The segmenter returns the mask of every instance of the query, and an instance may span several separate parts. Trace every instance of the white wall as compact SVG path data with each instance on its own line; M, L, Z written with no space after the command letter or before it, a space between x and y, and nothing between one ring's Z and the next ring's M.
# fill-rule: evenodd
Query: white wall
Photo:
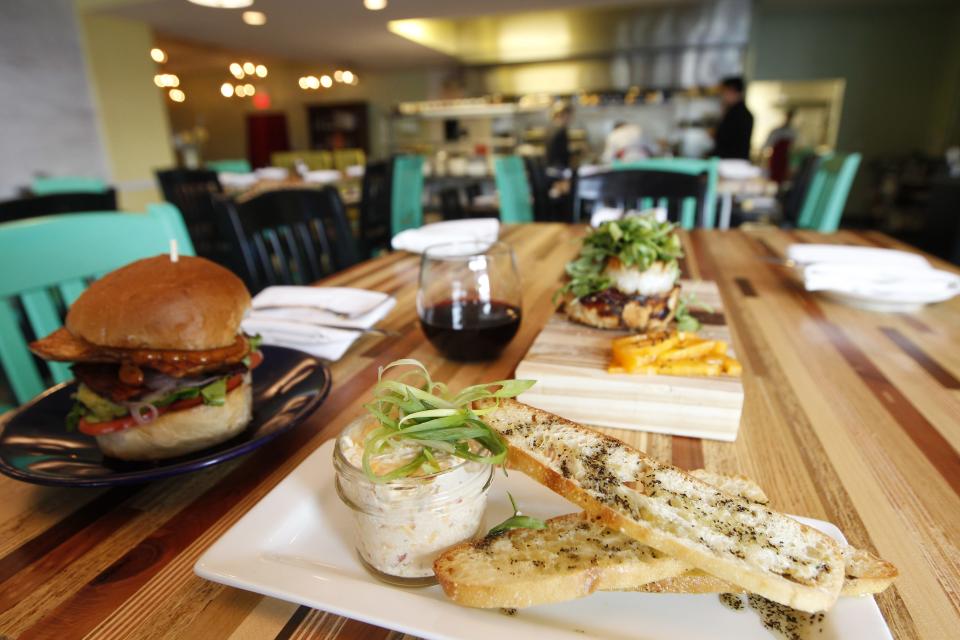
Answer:
M0 5L0 198L14 197L18 188L28 185L36 174L106 177L106 162L95 110L91 97L74 8L70 0L1 0Z

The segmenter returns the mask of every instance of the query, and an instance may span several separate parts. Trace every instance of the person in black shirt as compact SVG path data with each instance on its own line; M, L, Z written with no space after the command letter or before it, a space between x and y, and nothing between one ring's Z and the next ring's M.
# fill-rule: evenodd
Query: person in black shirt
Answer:
M744 101L744 93L745 87L743 79L739 77L731 77L723 80L721 84L721 98L724 108L724 112L714 134L715 145L711 155L721 158L741 159L749 160L750 152L750 143L753 126L753 116L747 108Z
M551 108L552 124L547 136L545 154L547 167L551 169L557 169L561 170L569 168L571 164L568 129L572 119L573 111L569 102L561 100L556 102Z

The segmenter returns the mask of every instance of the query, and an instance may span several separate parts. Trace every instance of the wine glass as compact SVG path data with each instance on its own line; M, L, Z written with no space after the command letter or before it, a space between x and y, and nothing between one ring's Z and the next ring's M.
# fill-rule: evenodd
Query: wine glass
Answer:
M422 255L417 305L422 330L431 343L449 359L472 361L495 359L516 334L521 322L521 291L514 253L508 244L500 242L465 241L435 245L427 248Z

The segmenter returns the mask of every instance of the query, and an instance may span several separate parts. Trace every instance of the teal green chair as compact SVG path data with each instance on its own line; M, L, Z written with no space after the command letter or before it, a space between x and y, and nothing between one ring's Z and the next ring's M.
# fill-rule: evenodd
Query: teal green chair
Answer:
M499 197L500 211L500 220L505 223L529 223L534 221L534 215L530 188L523 160L520 156L511 155L507 156L498 156L494 158L495 182Z
M207 161L205 166L209 169L216 172L241 173L250 173L252 169L249 161L245 159L225 159L221 160Z
M176 239L180 254L194 255L193 246L179 211L169 203L149 205L146 214L110 212L62 214L0 224L0 294L0 363L17 402L24 403L45 389L44 377L27 347L27 340L21 329L18 302L35 336L42 337L61 327L58 300L66 307L73 303L91 280L134 260L168 252L170 240ZM61 382L73 378L67 363L47 363L53 382Z
M424 180L423 171L423 157L416 155L401 155L394 158L391 185L391 231L393 236L406 229L419 228L423 223L423 208L422 204Z
M838 228L847 199L861 160L861 153L834 154L823 157L809 187L801 209L797 224L799 228L815 230L824 233L834 233Z
M102 180L96 178L63 176L65 177L43 177L34 179L31 185L31 190L34 195L39 196L68 193L104 193L109 190L109 186Z
M694 158L650 158L641 160L620 162L614 162L613 166L614 170L639 170L673 172L688 175L707 174L707 185L703 210L702 228L714 228L716 224L717 187L719 158L700 159ZM680 217L680 224L685 229L691 229L697 226L696 215L697 203L692 197L684 201ZM641 203L644 208L653 207L654 203L652 197L649 202Z

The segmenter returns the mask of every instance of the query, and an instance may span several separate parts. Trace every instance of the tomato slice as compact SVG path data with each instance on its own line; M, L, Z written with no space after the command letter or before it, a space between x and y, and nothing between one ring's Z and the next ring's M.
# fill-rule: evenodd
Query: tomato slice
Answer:
M114 420L103 422L88 422L85 418L81 418L78 424L78 430L87 435L96 436L124 430L136 426L140 426L132 416L125 416ZM159 415L195 407L202 404L202 397L198 397L181 400L164 407L158 409ZM229 377L226 384L227 394L242 384L244 373L237 373ZM256 352L251 355L251 369L262 362L263 356ZM253 355L259 355L259 361L254 360Z

